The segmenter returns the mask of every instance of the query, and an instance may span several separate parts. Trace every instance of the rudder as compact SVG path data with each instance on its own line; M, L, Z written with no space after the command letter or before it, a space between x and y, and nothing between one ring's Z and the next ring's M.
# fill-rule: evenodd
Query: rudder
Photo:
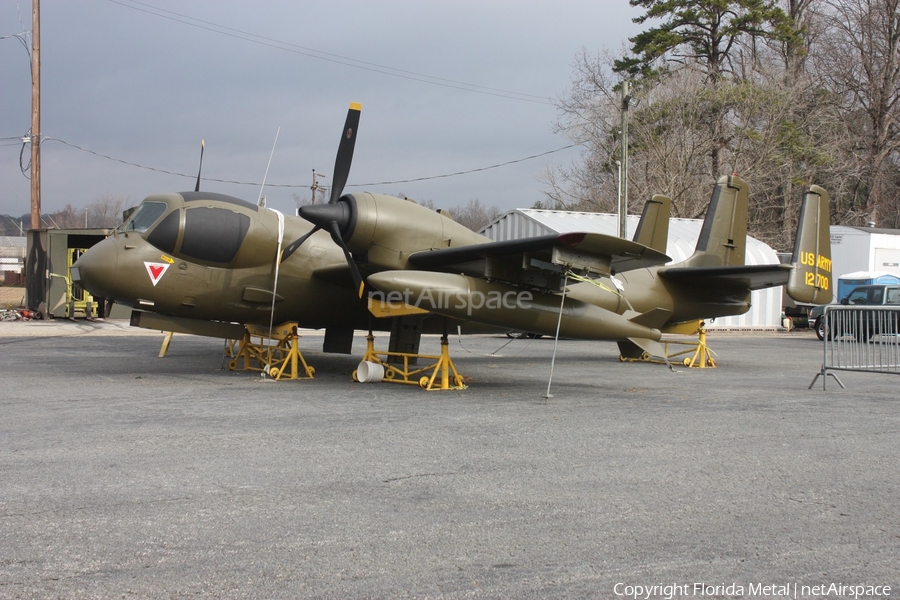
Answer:
M745 257L748 220L748 199L749 187L747 183L736 175L720 177L713 191L705 219L693 255L679 266L688 267L719 266L733 266L744 265Z
M806 194L802 203L791 264L792 268L786 288L789 296L798 302L817 304L826 304L831 302L834 295L832 289L832 266L830 236L829 196L826 190L816 185L812 185Z
M636 242L665 254L667 249L669 223L671 208L671 199L663 195L655 195L645 205L633 239Z

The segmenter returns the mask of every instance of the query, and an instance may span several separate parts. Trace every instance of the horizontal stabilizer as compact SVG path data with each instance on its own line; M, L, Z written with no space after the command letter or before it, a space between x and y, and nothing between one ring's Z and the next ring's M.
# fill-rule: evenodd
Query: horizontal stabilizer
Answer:
M738 287L753 290L763 289L786 284L791 270L791 265L771 264L765 265L746 265L711 267L668 267L659 270L658 275L667 280L690 283L696 286L707 286L712 289L723 287Z

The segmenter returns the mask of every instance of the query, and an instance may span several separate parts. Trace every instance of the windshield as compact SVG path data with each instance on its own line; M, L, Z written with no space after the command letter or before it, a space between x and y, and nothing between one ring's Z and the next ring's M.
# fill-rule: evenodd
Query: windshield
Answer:
M127 231L143 232L150 228L167 209L167 204L163 202L144 201L137 209L130 218L120 229L120 231L129 232Z
M857 289L850 294L847 299L847 303L852 305L857 304L867 304L867 290L863 289Z

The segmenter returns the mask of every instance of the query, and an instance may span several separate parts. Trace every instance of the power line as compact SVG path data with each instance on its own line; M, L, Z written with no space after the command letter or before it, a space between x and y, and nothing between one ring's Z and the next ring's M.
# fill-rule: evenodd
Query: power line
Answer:
M401 180L374 182L359 184L349 184L345 187L369 187L426 181L453 177L471 174L499 168L553 154L581 145L581 143L573 143L559 148L528 156L483 167L475 168L451 173ZM85 148L76 144L57 138L44 136L43 141L55 141L83 152L118 163L159 173L192 179L197 175L176 172L132 162L117 158ZM201 181L239 185L260 186L261 182L250 182L203 177ZM287 184L267 183L266 187L285 188L309 188L308 184Z
M418 82L504 98L540 104L552 105L552 101L546 97L479 85L396 68L360 60L310 48L218 24L164 9L136 0L109 0L109 2L134 10L222 35L320 60Z
M533 155L496 164L484 167L440 175L412 179L353 185L349 185L345 187L358 187L408 183L445 178L485 171L526 161L552 154L580 145L577 142L563 147Z

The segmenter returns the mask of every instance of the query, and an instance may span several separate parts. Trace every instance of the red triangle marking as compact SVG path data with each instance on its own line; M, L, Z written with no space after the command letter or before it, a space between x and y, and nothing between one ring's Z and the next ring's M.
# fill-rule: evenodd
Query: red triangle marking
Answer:
M153 280L158 280L165 269L163 266L155 265L148 265Z

